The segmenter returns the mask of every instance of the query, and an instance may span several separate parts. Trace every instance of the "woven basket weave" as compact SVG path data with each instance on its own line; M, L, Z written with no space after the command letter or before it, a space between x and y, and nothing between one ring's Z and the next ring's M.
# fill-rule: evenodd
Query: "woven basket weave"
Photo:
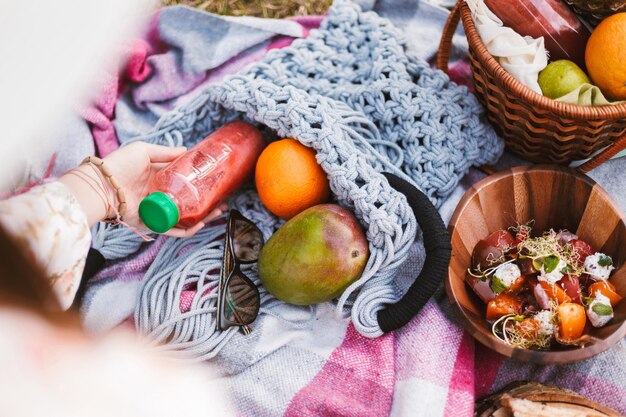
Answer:
M488 52L477 31L471 16L471 12L464 0L459 0L453 9L446 24L439 48L437 63L438 68L447 71L451 42L460 18L467 36L469 47L469 54L476 92L479 99L486 108L489 120L499 134L504 138L508 149L532 162L565 164L590 157L596 152L606 148L582 169L587 171L607 160L626 147L626 104L607 106L581 106L559 102L540 95L525 86L500 66L496 59Z

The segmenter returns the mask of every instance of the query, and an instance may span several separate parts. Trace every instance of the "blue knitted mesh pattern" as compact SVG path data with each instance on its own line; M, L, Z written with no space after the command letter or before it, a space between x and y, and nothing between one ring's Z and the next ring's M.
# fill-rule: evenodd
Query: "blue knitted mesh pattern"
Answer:
M332 192L339 203L353 210L366 231L370 246L370 258L361 279L349 287L338 302L338 308L350 307L354 325L364 336L375 337L382 334L377 322L377 312L398 299L393 283L396 269L406 258L416 232L416 222L404 196L392 189L382 175L382 171L393 172L418 185L437 206L449 195L470 166L495 162L504 146L483 118L482 108L466 88L452 83L444 73L430 69L427 62L407 55L403 36L386 20L373 13L362 13L356 4L337 0L319 30L285 48L269 52L264 59L220 83L209 86L188 104L161 117L152 133L135 139L168 145L191 145L229 120L240 118L266 126L280 137L293 137L316 150L318 161L328 175ZM145 334L194 334L176 339L183 351L193 344L195 357L208 357L214 354L220 335L214 330L214 299L198 293L206 312L193 313L194 318L203 317L200 329L172 305L163 306L158 290L174 294L171 303L176 303L181 286L174 278L183 278L188 283L200 275L193 264L200 255L219 263L220 251L203 253L207 247L200 245L185 249L184 259L176 258L177 269L167 274L160 273L169 263L160 253L143 280L136 316L139 330ZM246 215L255 218L250 209L262 211L255 193L246 192L235 198L235 207L248 206ZM263 222L260 226L267 237L278 227L279 222ZM194 241L202 242L202 236L218 236L210 230L205 230ZM100 240L104 242L115 238L116 229L107 229L111 236ZM272 299L261 289L263 301ZM203 279L218 279L204 273ZM263 306L261 311L268 311L270 303Z
M383 155L388 154L391 161L402 158L401 168L430 198L437 207L447 198L470 167L494 162L503 152L503 144L484 118L484 112L477 100L466 88L451 82L445 73L430 68L428 63L407 53L403 34L388 21L371 12L362 13L356 5L341 1L336 3L318 31L312 31L308 38L294 41L290 47L270 51L263 61L252 65L237 76L247 87L256 88L258 80L264 80L281 89L291 86L313 95L320 95L340 101L367 117L377 128L369 142ZM203 113L196 114L192 141L198 140L213 129L215 119L202 121ZM225 114L221 113L210 115L220 120ZM397 149L402 149L402 155L397 155ZM260 112L273 110L260 108Z
M357 7L347 4L337 5L318 31L313 31L308 38L295 41L291 47L270 52L262 62L250 67L243 73L282 87L293 86L312 94L317 94L335 99L364 114L375 123L383 140L396 144L403 150L404 162L401 167L431 199L438 207L451 192L470 166L492 162L502 153L503 145L489 125L482 120L483 110L473 95L469 94L466 88L454 84L442 71L433 71L424 60L407 55L405 41L401 32L388 21L373 13L360 13ZM387 153L385 145L377 145L378 150L383 154Z

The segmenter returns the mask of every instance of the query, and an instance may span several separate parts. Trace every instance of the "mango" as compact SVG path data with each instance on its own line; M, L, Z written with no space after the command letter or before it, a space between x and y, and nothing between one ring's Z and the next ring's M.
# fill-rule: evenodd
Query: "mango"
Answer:
M262 249L258 262L259 277L266 289L277 298L292 304L305 305L320 303L338 297L347 287L361 276L369 257L368 242L358 221L349 211L335 204L319 204L303 211L291 219L275 232Z

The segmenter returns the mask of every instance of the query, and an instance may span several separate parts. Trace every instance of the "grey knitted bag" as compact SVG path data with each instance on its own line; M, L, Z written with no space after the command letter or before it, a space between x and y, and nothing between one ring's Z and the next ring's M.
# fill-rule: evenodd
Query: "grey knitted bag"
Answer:
M338 309L351 311L353 323L360 333L368 337L377 337L383 333L377 320L377 313L400 298L393 283L395 269L405 261L417 231L417 222L405 196L390 186L382 171L390 172L415 185L427 195L435 206L439 206L452 191L470 167L496 161L504 147L483 117L483 111L474 96L420 59L408 55L401 33L386 20L371 12L363 13L357 5L344 1L336 1L319 30L283 49L270 51L263 60L220 83L209 86L190 103L163 116L150 134L135 139L173 146L183 144L192 145L226 122L240 118L265 126L279 137L292 137L317 151L317 160L328 176L333 194L338 203L352 210L366 230L371 254L364 273L338 300ZM157 342L167 342L170 349L183 351L196 358L212 357L237 330L231 329L221 333L215 330L215 293L207 290L214 287L219 275L208 272L221 266L221 248L224 225L208 226L191 240L168 239L145 275L135 316L137 329ZM231 200L231 205L259 225L267 239L281 223L263 208L254 191L242 191ZM192 287L197 290L190 311L182 313L178 307L182 291ZM127 231L108 228L99 232L109 244L120 239L133 240ZM277 301L261 288L263 313L271 313ZM255 280L254 268L246 272ZM130 243L129 252L137 248Z

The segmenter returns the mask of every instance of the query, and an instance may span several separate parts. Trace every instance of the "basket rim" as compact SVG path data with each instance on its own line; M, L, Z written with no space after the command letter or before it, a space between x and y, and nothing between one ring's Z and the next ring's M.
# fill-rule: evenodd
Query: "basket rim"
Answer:
M626 118L626 103L601 106L586 106L560 102L546 97L530 89L515 78L499 64L497 60L490 54L477 31L471 15L471 11L465 0L460 0L460 9L461 17L470 48L474 49L476 56L486 70L500 80L508 90L519 96L528 103L540 109L552 112L567 118L590 120L609 120Z

